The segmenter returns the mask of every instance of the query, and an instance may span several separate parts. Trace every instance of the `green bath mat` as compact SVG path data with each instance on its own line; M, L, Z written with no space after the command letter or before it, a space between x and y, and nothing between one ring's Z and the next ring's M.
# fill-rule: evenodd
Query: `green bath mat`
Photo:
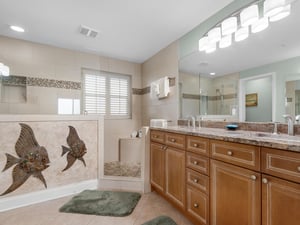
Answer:
M141 194L133 192L121 192L109 191L89 190L85 190L72 198L71 200L62 206L59 210L60 212L75 213L88 214L106 216L114 216L119 217L126 216L132 213L141 196Z
M161 216L157 217L147 222L142 224L143 225L177 225L174 220L173 221L170 217L166 216Z

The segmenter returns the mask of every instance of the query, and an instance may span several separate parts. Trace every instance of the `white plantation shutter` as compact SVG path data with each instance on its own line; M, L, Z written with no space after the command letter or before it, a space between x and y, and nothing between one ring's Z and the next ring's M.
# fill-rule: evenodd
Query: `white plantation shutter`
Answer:
M100 71L88 71L84 70L83 73L83 110L88 112L88 114L101 114L106 116L106 118L131 118L130 103L131 105L130 90L131 89L130 82L131 84L130 76L111 73Z
M128 86L129 84L128 79L120 77L111 77L110 80L110 114L113 115L127 115L129 110L129 103L128 105L129 99Z

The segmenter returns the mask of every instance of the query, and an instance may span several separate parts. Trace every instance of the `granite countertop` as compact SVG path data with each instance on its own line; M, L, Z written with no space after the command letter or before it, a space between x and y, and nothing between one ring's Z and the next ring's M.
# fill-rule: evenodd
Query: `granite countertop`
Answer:
M285 134L281 134L275 135L271 133L239 130L230 130L215 128L208 128L204 127L200 128L190 128L183 126L170 126L166 127L149 127L153 130L158 130L177 133L208 138L212 139L219 140L234 142L238 143L249 144L258 146L269 147L279 149L292 151L300 153L300 136L290 136Z

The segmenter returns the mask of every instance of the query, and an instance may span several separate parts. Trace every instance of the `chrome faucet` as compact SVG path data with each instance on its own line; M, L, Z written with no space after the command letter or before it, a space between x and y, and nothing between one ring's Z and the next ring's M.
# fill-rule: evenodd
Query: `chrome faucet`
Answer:
M202 122L203 118L200 114L200 116L197 116L197 119L199 128L203 127L202 126Z
M278 126L279 122L274 122L273 136L274 135L278 135Z
M196 126L196 122L195 117L191 115L192 116L189 116L187 117L188 121L188 127L190 127L190 119L188 118L191 118L192 122L192 128L195 128Z
M287 118L288 124L288 135L294 135L294 128L293 119L291 115L287 114L283 115L283 116L286 120Z

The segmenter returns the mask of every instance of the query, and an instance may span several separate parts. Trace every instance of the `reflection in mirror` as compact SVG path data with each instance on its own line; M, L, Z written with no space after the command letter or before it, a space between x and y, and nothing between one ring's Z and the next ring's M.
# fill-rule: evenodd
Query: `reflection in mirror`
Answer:
M240 121L255 122L270 122L275 121L275 115L276 111L275 104L275 89L274 91L275 83L275 75L271 73L272 74L267 74L249 77L250 78L240 79L240 103L239 107L240 111Z
M273 98L272 102L276 102L276 105L269 106L272 116L259 116L264 114L260 113L254 116L249 116L246 120L246 112L243 121L250 120L254 122L267 122L271 121L284 122L282 115L285 114L286 109L285 104L285 81L289 80L291 74L299 73L300 69L300 33L298 28L300 19L300 1L294 1L292 4L291 15L277 22L271 22L269 27L264 31L254 34L250 33L248 39L240 42L234 42L228 48L218 49L214 52L209 54L202 52L196 51L182 57L179 62L180 81L182 74L191 74L207 78L211 72L215 72L215 77L221 77L230 74L238 74L241 79L262 74L268 74L273 73L277 76L274 81L275 86L273 88L277 92L272 94ZM182 117L185 117L184 112L191 114L197 115L193 110L188 108L189 104L184 104L184 100L181 98L181 107ZM186 85L182 82L182 89L193 91L196 88L191 85L198 85L198 95L200 95L200 78L197 82L190 82L190 86L184 87ZM210 110L208 106L206 111L200 108L198 112L216 115L219 112ZM246 111L253 111L254 107L245 107L245 104L238 104ZM230 105L223 112L230 115ZM198 98L199 102L199 107L205 99ZM216 89L222 89L213 87L208 90L216 92ZM238 89L239 96L241 96L241 88ZM291 114L295 115L295 109L293 109ZM258 101L263 100L259 95ZM219 111L223 108L218 106ZM239 98L238 102L242 101Z
M200 115L203 117L208 117L208 115L219 115L214 118L229 117L234 117L230 119L238 119L237 108L238 103L237 99L237 95L239 75L235 74L219 77L214 77L212 78L199 75L195 75L181 72L180 75L179 85L180 101L181 108L180 114L181 118L185 118L191 115Z
M291 81L287 81L286 84L286 100L285 104L286 114L289 114L293 116L294 118L296 115L300 115L300 80L295 80ZM300 78L300 75L299 76Z

